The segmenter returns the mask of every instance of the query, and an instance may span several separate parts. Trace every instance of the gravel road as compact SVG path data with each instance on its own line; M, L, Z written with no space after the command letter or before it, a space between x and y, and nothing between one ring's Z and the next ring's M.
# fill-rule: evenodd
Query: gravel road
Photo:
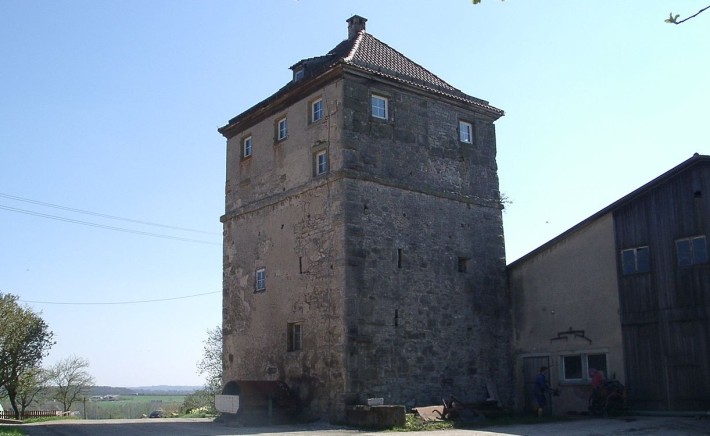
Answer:
M113 420L59 421L48 423L25 424L20 427L29 436L208 436L252 435L273 436L334 436L357 435L361 436L380 435L396 435L402 433L387 433L349 429L319 423L301 426L245 427L235 427L213 422L208 419L159 419L143 420ZM481 436L504 435L536 436L547 435L588 436L627 435L632 436L663 435L675 436L710 435L710 419L657 417L625 417L616 419L588 419L562 422L490 427L480 430L465 430L464 429L416 432L411 434L418 436Z

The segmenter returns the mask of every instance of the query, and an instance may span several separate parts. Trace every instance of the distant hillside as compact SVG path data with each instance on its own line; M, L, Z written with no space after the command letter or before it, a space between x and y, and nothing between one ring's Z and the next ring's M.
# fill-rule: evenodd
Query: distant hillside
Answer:
M138 387L128 388L139 394L152 395L162 395L160 394L171 395L190 394L202 388L201 386L179 386L161 385L156 386Z
M132 395L188 395L202 388L201 386L181 386L159 385L158 386L132 387L93 386L88 396L121 395L125 396Z

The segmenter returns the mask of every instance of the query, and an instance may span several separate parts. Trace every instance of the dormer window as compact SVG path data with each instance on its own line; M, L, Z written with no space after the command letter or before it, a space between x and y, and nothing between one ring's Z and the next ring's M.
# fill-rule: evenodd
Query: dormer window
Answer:
M295 82L300 80L303 79L305 73L305 69L303 67L295 70L294 71L293 81Z

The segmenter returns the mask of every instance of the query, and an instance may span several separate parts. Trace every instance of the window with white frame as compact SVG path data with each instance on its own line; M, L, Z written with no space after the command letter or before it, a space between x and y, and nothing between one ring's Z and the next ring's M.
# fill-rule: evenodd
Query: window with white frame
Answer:
M459 121L459 140L462 142L471 144L473 141L473 129L472 124L464 121Z
M318 99L311 103L311 122L315 122L321 120L323 117L323 101L322 99Z
M287 120L286 116L277 121L277 140L280 141L286 139L288 135Z
M583 353L564 355L560 357L561 380L569 382L587 382L591 380L590 370L594 369L601 372L604 377L608 377L607 368L607 357L606 353L597 353L591 352L589 353Z
M708 263L708 253L706 239L705 235L704 235L676 240L676 246L678 265L681 266L690 266L692 265Z
M287 323L287 352L302 350L302 323Z
M251 156L252 154L252 136L247 136L249 137L245 137L242 141L242 156L243 158L247 158Z
M633 274L646 273L650 272L650 261L649 246L643 246L641 247L631 248L622 250L621 253L622 271L624 275L629 275Z
M304 68L300 68L296 70L295 70L293 74L293 81L295 82L301 80L304 76L305 70Z
M255 273L255 291L265 291L266 289L266 268L258 268Z
M315 175L317 176L322 175L326 173L328 169L328 155L326 150L323 150L316 153L314 162L315 166Z
M385 97L373 94L371 97L371 108L372 116L376 118L388 120L388 99Z

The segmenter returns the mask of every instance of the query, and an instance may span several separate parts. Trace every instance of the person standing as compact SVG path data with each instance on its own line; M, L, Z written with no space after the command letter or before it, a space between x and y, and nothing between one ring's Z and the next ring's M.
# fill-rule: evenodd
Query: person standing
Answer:
M541 366L539 371L535 378L533 389L533 393L537 407L537 415L542 416L545 408L547 405L547 393L549 390L549 386L547 382L546 373L549 367Z

